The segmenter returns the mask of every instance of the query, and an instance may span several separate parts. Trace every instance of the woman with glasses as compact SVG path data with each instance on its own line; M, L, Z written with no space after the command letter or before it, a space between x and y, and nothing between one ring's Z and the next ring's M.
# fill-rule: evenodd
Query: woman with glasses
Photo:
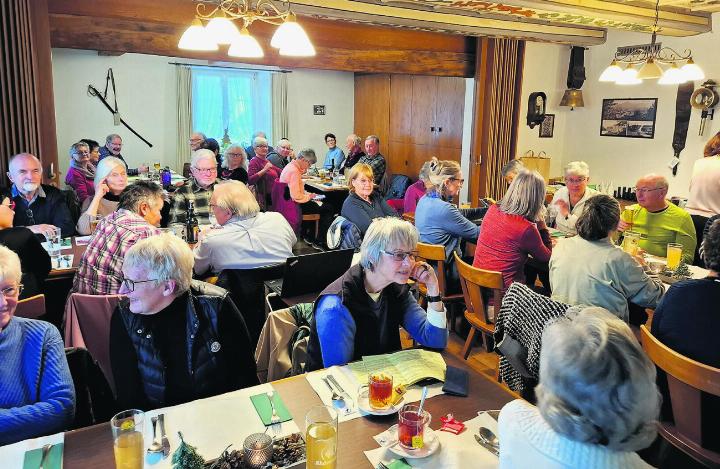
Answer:
M74 386L65 355L64 346L58 330L48 322L18 317L14 315L23 286L21 282L21 263L16 253L4 246L0 247L0 446L31 438L52 434L67 429L73 420L75 401Z
M271 193L275 182L280 176L281 170L267 159L269 148L267 140L263 137L254 137L252 146L254 151L255 157L250 160L248 164L248 183L255 188L256 197L261 209L272 207Z
M373 219L390 216L397 216L395 210L390 207L380 194L374 191L374 182L373 170L369 165L362 163L358 163L348 170L346 174L347 182L350 193L343 203L341 214L345 218L356 225L363 237L369 227Z
M13 227L13 221L15 213L15 201L5 196L0 204L0 244L9 248L19 256L21 264L23 289L21 299L43 293L45 281L51 269L51 262L47 251L43 248L38 239L32 231L25 227Z
M585 209L585 205L588 199L598 194L594 189L587 187L589 180L589 166L583 161L573 161L564 167L564 174L565 186L557 190L550 205L548 219L548 223L554 224L555 228L569 235L574 235L577 233L575 226L579 217Z
M234 144L227 148L222 160L220 179L225 180L236 180L248 184L248 173L246 169L247 161L247 156L245 150L239 145Z
M425 262L417 262L415 258L418 235L414 225L394 217L374 219L367 232L360 249L360 261L323 291L316 302L308 349L307 370L314 370L358 360L364 356L395 352L401 349L399 330L400 325L421 345L434 348L444 348L447 344L446 311L439 295L438 281L433 268ZM428 307L427 312L420 307L410 292L407 283L410 278L426 285L428 293Z
M90 161L90 150L88 145L83 142L79 142L72 145L69 152L70 156L70 165L65 179L65 183L74 189L81 204L89 197L93 196L95 192L94 180L95 172L95 168Z
M95 189L95 193L92 198L87 198L82 205L82 213L76 226L77 234L84 235L92 234L93 222L97 217L104 217L116 210L119 202L120 195L127 186L128 182L126 167L123 161L116 157L108 156L99 162L95 171L94 183Z

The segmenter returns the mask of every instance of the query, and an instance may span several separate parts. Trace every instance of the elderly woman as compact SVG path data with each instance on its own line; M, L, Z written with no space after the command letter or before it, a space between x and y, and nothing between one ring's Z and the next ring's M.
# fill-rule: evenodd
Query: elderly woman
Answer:
M388 353L401 350L399 326L403 327L416 341L425 346L435 348L444 348L447 344L446 311L439 295L438 282L433 268L425 262L415 262L415 249L418 239L417 231L410 223L396 218L382 218L374 220L365 236L360 253L360 261L322 292L316 302L308 350L307 370L313 370L358 360L364 356ZM428 293L428 311L422 310L410 292L407 282L410 277L426 285Z
M117 209L120 195L127 186L128 182L126 167L123 161L114 157L107 157L98 163L95 173L94 182L95 192L93 197L86 199L82 206L82 213L75 228L80 235L87 235L92 233L92 226L91 221L97 216L104 217Z
M43 248L38 239L30 229L21 226L13 227L15 203L12 199L5 197L0 204L0 243L13 251L20 257L23 288L20 298L27 298L44 292L45 281L51 268L50 258L47 251Z
M574 161L565 166L564 173L564 178L566 186L557 190L550 205L552 207L549 222L554 224L557 229L567 234L572 235L576 234L576 230L575 226L579 217L583 213L587 201L592 197L599 193L587 186L589 179L589 167L584 161Z
M696 161L694 165L690 182L690 191L685 209L690 213L695 227L698 247L702 243L704 227L710 217L720 214L720 131L708 141L704 149L704 158ZM702 260L697 251L694 264L698 265Z
M545 183L541 175L535 171L521 170L510 185L505 195L497 205L492 205L483 220L482 229L478 237L473 266L483 269L502 272L505 289L514 281L525 282L525 277L523 268L529 255L540 262L548 262L552 252L552 244L550 235L544 220Z
M502 167L501 172L502 177L509 186L512 182L520 171L525 168L522 161L517 159L512 159Z
M389 216L397 216L395 210L390 207L381 195L374 191L374 180L372 168L368 165L363 163L358 163L347 172L346 177L348 181L349 194L342 205L341 215L357 226L363 236L364 236L373 219Z
M350 134L346 139L346 145L347 155L340 166L340 171L344 173L357 163L365 154L362 145L362 139L355 134Z
M625 323L602 308L590 307L583 309L570 309L567 317L548 326L543 333L540 360L540 384L536 389L537 407L521 400L515 400L504 406L499 416L500 468L621 468L625 469L650 468L635 452L650 445L656 436L656 421L659 411L660 397L655 384L655 367L641 348L629 327Z
M628 301L645 308L654 308L663 295L664 289L661 281L651 279L644 271L642 266L630 255L614 244L611 238L618 224L620 217L620 208L618 202L609 196L600 194L588 200L585 207L577 222L577 236L562 240L554 248L550 261L550 280L552 287L552 299L571 305L583 304L603 307L616 314L625 321L629 320Z
M437 158L433 157L431 161L425 162L421 168L419 174L419 180L409 186L405 193L403 208L403 213L415 213L418 201L425 195L430 184L429 176L431 167L437 166L438 162Z
M192 279L193 253L185 242L169 233L144 239L128 250L123 264L120 294L128 298L120 303L111 318L110 333L110 354L112 370L117 389L117 400L120 408L137 408L145 410L178 404L227 392L258 384L254 359L247 328L239 312L225 289Z
M93 184L95 168L90 162L90 151L88 145L82 142L79 142L72 145L69 152L70 156L70 165L64 182L69 186L73 188L77 195L80 203L83 203L88 197L92 197L95 192L95 188Z
M0 364L0 446L27 439L63 431L73 422L75 401L74 387L66 359L63 342L57 329L48 322L16 317L14 315L23 286L21 282L21 264L17 254L4 246L0 246Z
M256 197L261 208L268 208L272 206L271 194L275 182L280 176L280 170L267 159L268 153L268 141L263 137L258 136L253 139L252 147L255 155L248 163L248 183L255 187Z
M247 156L245 150L240 145L234 144L227 148L222 160L222 170L219 177L224 180L235 180L248 184L248 173L246 169L247 161Z
M84 143L88 146L90 154L90 163L95 168L98 164L100 153L100 146L98 142L92 139L85 138L80 140L80 142Z

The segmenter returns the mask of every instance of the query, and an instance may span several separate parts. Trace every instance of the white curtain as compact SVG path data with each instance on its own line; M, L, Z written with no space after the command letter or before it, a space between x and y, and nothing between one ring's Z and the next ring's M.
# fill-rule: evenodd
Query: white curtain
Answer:
M184 163L190 162L190 149L188 141L192 132L192 71L189 66L176 66L177 98L177 129L176 154L175 171L182 172Z
M275 142L281 138L285 137L289 138L288 111L288 82L287 73L274 73L272 76L272 127L276 138Z

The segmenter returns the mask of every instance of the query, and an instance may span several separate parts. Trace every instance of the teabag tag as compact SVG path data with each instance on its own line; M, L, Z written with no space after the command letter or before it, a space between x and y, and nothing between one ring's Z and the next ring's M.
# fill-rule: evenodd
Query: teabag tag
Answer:
M442 425L439 431L446 431L457 435L458 434L464 431L466 427L464 423L454 418L453 414L448 414L445 416L440 418Z
M113 113L113 121L115 126L117 126L121 125L121 117L119 113L118 112L114 112L116 113Z
M407 387L405 385L399 384L394 387L392 399L391 406L395 406L399 403L403 396L407 391Z

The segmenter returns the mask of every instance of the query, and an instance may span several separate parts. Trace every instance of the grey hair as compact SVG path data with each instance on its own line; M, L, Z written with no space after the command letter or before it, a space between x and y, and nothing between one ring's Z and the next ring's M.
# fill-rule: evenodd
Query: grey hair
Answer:
M80 148L87 148L90 152L90 148L88 144L84 142L77 142L72 145L71 146L69 150L69 156L72 158L73 155L78 154Z
M566 316L546 327L543 333L540 361L540 383L536 389L538 408L544 420L558 433L576 441L603 446L614 451L637 451L650 445L656 436L656 423L659 413L661 398L655 383L656 368L644 352L627 324L604 308L579 306L570 308Z
M198 149L192 153L191 161L191 165L193 168L197 168L197 163L202 160L206 159L210 161L214 164L216 164L216 159L215 154L212 150L206 149Z
M277 143L278 148L284 142L288 142L286 143L290 144L290 142L288 138L284 137L280 139L279 139Z
M0 281L12 280L19 284L20 284L22 277L21 263L18 255L10 249L0 244Z
M720 220L715 220L708 231L703 240L702 247L702 257L708 269L715 272L720 272Z
M252 143L252 147L255 148L263 144L267 145L268 143L267 139L265 137L261 137L257 136L258 137L254 137Z
M106 144L110 143L113 139L118 138L122 141L122 137L120 135L113 133L114 134L109 134L106 138Z
M317 162L317 158L316 154L314 150L310 148L305 148L298 153L297 158L299 159L303 159L307 161L312 165L316 163Z
M12 172L14 165L15 161L20 158L29 158L35 160L39 166L42 175L43 169L42 164L38 158L34 155L26 152L22 152L14 155L11 157L8 163L8 169Z
M261 210L255 197L245 184L239 181L233 180L224 180L214 186L214 194L217 206L229 211L238 216L245 218L256 216Z
M355 145L361 145L359 144L363 141L362 140L358 135L354 134L350 134L349 136L348 134L348 139L351 137Z
M204 133L195 131L191 135L191 137L195 135L200 136L204 142L205 139L206 140L207 140L207 136Z
M253 141L258 137L262 136L264 138L266 137L266 133L263 131L258 130L253 133L251 138L252 138Z
M582 161L574 161L567 164L564 168L564 175L574 175L583 177L588 178L590 175L590 171L589 166L586 162Z
M123 265L133 268L141 268L147 271L151 277L161 281L174 280L176 284L175 293L179 295L190 289L194 259L193 253L185 241L170 233L163 233L139 241L130 248L125 255Z
M125 209L139 214L139 208L142 203L146 203L149 205L154 206L158 204L162 205L163 201L163 190L161 186L153 182L149 181L138 180L134 183L127 186L120 195L118 209Z
M522 169L510 185L506 193L499 203L500 210L505 213L519 215L531 221L536 221L544 209L545 191L545 183L543 177L536 171L531 171L526 169Z
M383 252L391 248L412 250L416 249L419 237L416 227L408 222L399 218L393 217L381 217L373 220L370 225L366 233L360 248L360 263L363 268L372 271L379 262Z
M112 171L116 166L120 166L125 170L125 163L117 157L107 156L98 162L96 169L94 180L95 185L99 185L101 181L107 177Z
M640 178L640 180L647 179L653 181L655 185L655 188L669 188L669 184L668 180L664 176L654 173L650 173Z
M426 161L422 166L419 172L419 179L423 181L426 185L426 186L430 185L430 181L429 176L432 168L438 164L438 160L435 156L430 161Z
M521 170L525 168L521 160L515 159L509 161L502 167L501 172L502 177L504 178L511 174L517 174Z
M618 201L611 197L603 194L598 194L588 199L583 212L578 219L576 223L576 229L579 236L585 240L592 241L603 239L607 237L617 226L620 219L620 207Z
M366 137L365 141L370 140L374 140L376 144L380 144L380 138L375 135L370 135Z
M235 149L239 151L243 156L243 167L247 168L247 154L245 150L241 145L235 144L231 144L226 150L224 156L223 154L221 166L224 168L228 168L228 158L226 155L231 152L231 150Z
M456 178L461 172L461 167L458 162L450 160L438 160L434 156L429 165L428 180L430 184L426 189L429 191L438 191L443 197L445 194L446 182L451 179Z

